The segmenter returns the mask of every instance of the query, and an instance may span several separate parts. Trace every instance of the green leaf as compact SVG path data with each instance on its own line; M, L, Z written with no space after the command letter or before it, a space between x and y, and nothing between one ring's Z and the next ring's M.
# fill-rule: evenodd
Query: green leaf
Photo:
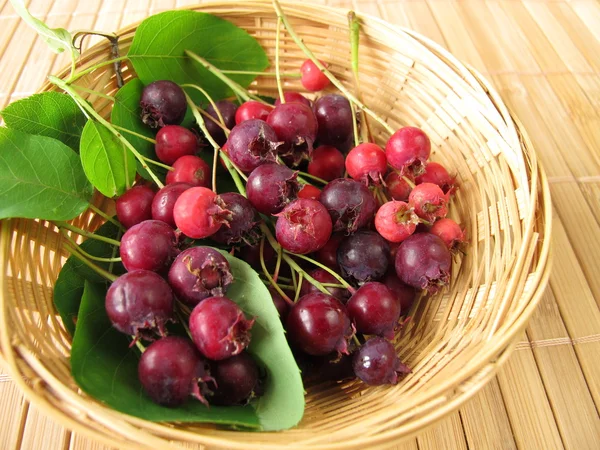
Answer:
M140 355L136 348L129 348L129 339L112 327L104 309L105 285L86 283L73 342L71 358L72 373L79 386L90 395L119 411L152 421L206 422L275 430L290 428L298 423L304 412L304 393L299 371L287 343L281 323L268 291L252 268L244 262L222 252L230 263L235 281L228 290L227 296L239 304L248 316L257 316L252 331L252 339L248 350L266 370L267 375L264 395L243 407L222 407L212 406L208 409L198 402L192 399L180 408L166 408L155 404L145 395L137 378L137 364Z
M31 134L45 136L57 139L75 150L79 152L79 143L82 131L86 121L86 117L74 101L68 95L56 92L42 92L12 103L0 112L8 127Z
M52 138L27 134L16 130L0 127L0 219L11 217L36 218L47 220L69 220L79 215L87 208L93 192L86 178L78 157L69 147Z
M248 71L263 71L268 65L268 58L258 42L245 31L230 22L210 14L193 11L168 11L147 18L138 27L128 54L136 72L144 84L163 79L170 80L180 84L199 84L216 100L233 95L230 89L221 81L199 64L185 55L185 50L189 50L203 57L221 69ZM256 77L252 75L232 75L231 78L243 86L247 86ZM187 93L198 103L204 100L203 95L191 88Z
M99 283L107 281L75 257L71 255L62 268L55 284L53 297L55 306L61 317L66 329L73 335L75 328L75 321L77 317L84 287L85 280ZM82 250L94 256L103 257L111 257L119 255L118 249L113 253L114 246L99 240L88 239L79 246ZM97 229L95 234L116 239L120 239L120 229L111 223L107 222ZM122 274L126 271L121 263L111 263L95 261L94 263L105 270L118 275Z
M108 197L120 196L134 180L136 171L135 157L109 129L99 123L89 120L86 124L83 131L80 146L80 156L85 174L92 184L103 194Z
M66 30L62 28L49 28L45 23L34 17L30 14L23 0L10 0L15 10L28 25L32 27L55 53L61 53L67 49L71 51L72 56L75 58L79 56L78 50L73 46L71 34Z
M238 304L247 316L256 316L256 321L252 329L252 338L248 350L261 364L267 370L267 381L264 395L252 402L264 431L273 431L291 428L299 422L304 412L304 390L299 368L288 345L280 318L267 288L250 265L224 251L218 250L228 259L235 282L228 288L226 295Z
M140 355L136 347L129 348L130 338L113 328L105 312L104 302L106 291L106 284L93 284L86 281L71 353L71 368L74 379L85 392L118 411L148 420L156 421L204 422L258 428L259 424L253 406L224 407L212 406L208 408L199 402L191 399L179 408L169 408L155 404L146 396L138 379L137 368Z

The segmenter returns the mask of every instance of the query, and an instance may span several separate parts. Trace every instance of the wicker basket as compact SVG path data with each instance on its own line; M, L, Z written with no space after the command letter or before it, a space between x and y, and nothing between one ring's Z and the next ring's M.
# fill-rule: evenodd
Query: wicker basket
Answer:
M307 386L306 416L297 428L281 433L255 433L224 431L211 426L151 423L115 412L80 392L70 374L69 359L70 339L53 307L51 291L65 257L58 231L49 223L31 220L2 221L0 241L0 279L3 287L0 314L1 351L11 375L34 404L72 429L117 448L142 447L164 448L174 444L246 449L285 448L338 449L387 447L424 428L458 407L491 379L510 353L540 297L548 277L551 210L547 182L527 136L493 89L479 76L434 43L410 31L401 29L363 14L360 47L361 86L365 102L395 128L409 123L424 128L433 142L432 158L457 171L460 187L452 206L452 215L466 226L470 239L465 256L455 264L451 288L433 298L418 304L397 343L400 355L415 371L394 387L366 388L358 382ZM319 58L330 63L332 71L348 86L352 86L346 11L297 3L283 5L295 29ZM208 4L195 8L229 19L256 37L274 62L276 16L269 0L237 4ZM110 94L116 92L116 81L110 65L79 80L84 86ZM283 71L295 71L306 58L286 33L282 34L281 62ZM98 45L84 55L80 67L88 67L111 57L108 45ZM102 219L89 211L73 221L79 228L96 229ZM260 77L254 86L261 94L274 95L277 89L273 77ZM123 54L127 51L135 30L135 25L119 32ZM105 117L110 112L110 102L94 96L88 98ZM380 144L386 141L385 131L373 122L374 135ZM113 202L98 197L97 205L110 211ZM302 89L297 81L286 83L290 89ZM136 75L125 65L125 79Z

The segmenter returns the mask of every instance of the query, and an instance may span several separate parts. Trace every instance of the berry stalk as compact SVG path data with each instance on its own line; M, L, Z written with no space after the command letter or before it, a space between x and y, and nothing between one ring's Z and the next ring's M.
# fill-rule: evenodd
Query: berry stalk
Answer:
M285 102L285 97L283 91L281 80L280 71L279 59L280 57L279 53L280 45L280 31L282 22L281 17L278 17L276 32L275 53L275 61L276 79L278 91L281 103L284 104Z
M56 226L60 229L65 229L76 233L82 236L89 238L98 240L118 247L122 244L118 241L104 236L98 235L82 229L63 221L55 221L54 224Z
M63 246L69 253L80 261L85 265L97 273L101 276L107 279L108 281L113 282L119 277L103 269L92 262L86 257L81 253L80 249L72 247L72 246L67 244Z

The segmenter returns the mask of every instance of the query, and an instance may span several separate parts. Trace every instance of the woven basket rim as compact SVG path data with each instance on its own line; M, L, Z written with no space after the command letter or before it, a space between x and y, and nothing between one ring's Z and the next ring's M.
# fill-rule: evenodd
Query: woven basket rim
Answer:
M539 271L536 281L537 288L532 290L529 301L516 320L512 322L510 330L497 339L492 347L486 348L485 356L467 372L453 378L447 382L448 386L464 383L478 374L484 367L492 365L492 369L484 379L483 385L494 376L499 366L508 358L516 342L516 335L523 330L540 300L548 281L551 262L551 254L550 239L545 239L540 246L538 267L544 267ZM19 369L18 355L24 357L17 347L13 346L6 326L0 332L0 346L7 370L29 401L70 428L107 444L115 443L106 434L81 423L37 393L35 387L30 386ZM369 14L360 13L360 17L381 25L395 32L403 32L420 45L427 45L448 59L467 76L471 77L494 104L502 107L501 115L506 123L525 144L521 145L521 150L525 147L535 153L530 140L521 123L503 102L499 94L480 73L463 63L438 44L414 31L406 28L395 26L384 20ZM360 440L351 441L353 445L375 444L395 436L407 437L416 434L426 426L439 419L457 408L478 392L479 388L466 391L445 408L438 408L421 419L422 423L415 423L400 434L394 430ZM552 225L552 213L548 181L540 162L536 159L528 179L531 183L534 179L539 190L540 202L544 207L544 235L550 237ZM6 324L6 281L4 275L7 262L3 258L0 262L0 324ZM339 14L349 9L323 5L299 5L288 2L280 2L287 12L295 8L312 9ZM219 2L215 1L178 8L178 10L201 10L229 6L232 2ZM9 227L2 226L1 235L2 247L0 251L5 252L8 242ZM120 36L131 32L137 28L141 21L122 27L116 34ZM85 53L91 54L108 48L108 43L98 43ZM37 92L42 92L55 88L47 80ZM225 437L210 436L218 444L230 444ZM258 3L252 0L243 0L235 4L252 6ZM58 71L57 77L63 78L69 73L70 67ZM531 207L529 222L535 221L536 211ZM101 414L104 409L116 413L112 409L102 405L97 405ZM491 361L499 352L502 356L498 360L500 364ZM142 424L147 421L135 418L130 422ZM265 443L262 448L278 448L274 445ZM43 368L43 362L31 355L30 356ZM440 394L434 390L425 399ZM440 385L439 392L449 388L445 385ZM528 232L532 233L533 227L529 227ZM313 448L322 448L318 444Z

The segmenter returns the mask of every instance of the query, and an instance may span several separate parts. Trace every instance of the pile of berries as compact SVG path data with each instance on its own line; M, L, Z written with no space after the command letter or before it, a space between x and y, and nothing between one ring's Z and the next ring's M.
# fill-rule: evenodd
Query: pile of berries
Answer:
M347 97L330 92L312 101L297 92L288 92L273 105L251 99L239 106L225 99L205 108L203 128L226 156L222 164L246 184L240 193L218 193L210 189L213 168L198 155L206 145L200 132L179 126L188 108L182 88L167 80L146 85L140 102L143 122L157 129L155 154L162 163L173 166L166 178L166 186L157 191L144 183L132 188L116 201L117 218L127 228L120 246L121 259L128 272L113 283L106 298L106 309L116 328L140 340L161 337L146 348L139 365L140 380L150 396L159 403L175 406L190 395L219 404L240 404L260 392L258 367L246 351L253 320L246 318L238 306L224 295L233 278L226 259L218 251L206 246L193 246L195 239L225 249L248 263L264 278L301 367L343 367L334 377L356 376L368 385L394 384L411 369L400 362L392 343L401 315L406 314L418 293L434 293L449 283L453 253L466 238L459 224L446 217L450 200L456 189L455 180L442 165L429 161L431 146L428 136L416 127L402 127L388 139L385 149L371 142L357 143L355 117ZM165 335L165 324L174 319L175 304L192 309L189 319L190 339ZM309 60L302 67L302 83L310 92L325 88L330 82Z

